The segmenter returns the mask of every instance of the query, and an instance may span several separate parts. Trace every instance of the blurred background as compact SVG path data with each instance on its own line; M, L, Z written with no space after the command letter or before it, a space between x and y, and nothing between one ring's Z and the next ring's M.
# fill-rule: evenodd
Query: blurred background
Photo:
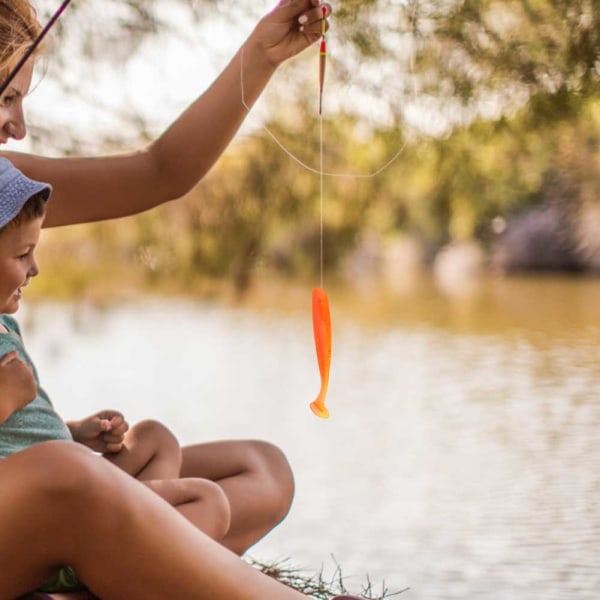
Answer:
M108 407L121 408L131 421L152 416L166 421L184 443L224 437L261 437L281 445L297 475L297 498L289 518L251 553L263 561L290 557L300 568L332 570L338 563L357 592L366 574L413 599L595 599L600 596L600 418L599 395L600 287L600 3L593 1L341 1L333 3L323 115L324 181L324 282L330 296L334 332L329 422L319 422L307 408L319 388L310 317L310 289L320 282L320 184L312 168L319 167L318 51L310 50L281 68L228 151L203 182L185 198L139 216L118 221L45 231L39 255L41 274L30 289L22 315L28 346L57 409L67 418ZM87 0L73 3L59 23L28 99L29 138L10 147L50 155L79 155L143 147L213 81L272 2L227 3L216 0ZM56 3L38 0L40 20L48 19Z

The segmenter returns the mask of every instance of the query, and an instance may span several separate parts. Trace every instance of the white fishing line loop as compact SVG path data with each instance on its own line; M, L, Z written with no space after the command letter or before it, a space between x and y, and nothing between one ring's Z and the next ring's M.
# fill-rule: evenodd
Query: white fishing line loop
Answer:
M322 144L322 131L323 121L322 114L320 118L321 158L319 168L311 167L290 151L266 125L261 125L262 129L269 135L274 142L286 155L300 166L307 171L320 176L321 178L326 177L350 178L361 179L368 179L376 177L388 168L396 161L406 148L408 141L404 141L397 152L387 161L381 166L375 170L369 173L341 172L332 172L324 170ZM241 102L245 109L250 113L252 108L248 106L245 98L244 77L244 47L242 46L240 52L240 80Z

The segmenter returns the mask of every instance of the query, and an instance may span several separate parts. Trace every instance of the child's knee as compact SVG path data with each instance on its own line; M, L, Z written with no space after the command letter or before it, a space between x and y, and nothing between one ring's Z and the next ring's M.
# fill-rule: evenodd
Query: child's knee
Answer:
M249 442L247 454L251 470L258 474L262 482L261 488L264 495L265 504L268 504L268 512L276 519L283 519L289 510L295 490L293 472L285 455L279 447L267 442L257 440Z
M130 431L135 432L139 435L148 435L160 439L166 439L173 443L178 444L176 437L171 431L171 430L162 423L158 421L150 419L146 419L137 423L131 427Z
M130 430L130 435L151 443L157 453L163 453L175 454L181 458L181 449L178 441L174 434L163 424L158 421L148 419L135 424Z
M215 528L216 538L223 538L229 529L231 521L231 513L229 501L225 493L219 485L209 480L203 479L190 478L181 480L190 486L190 490L203 505L205 505L211 516L211 525Z

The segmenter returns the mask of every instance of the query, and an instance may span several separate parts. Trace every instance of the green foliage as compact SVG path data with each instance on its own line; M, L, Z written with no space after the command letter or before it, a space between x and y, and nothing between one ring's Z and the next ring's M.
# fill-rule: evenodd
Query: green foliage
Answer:
M396 129L372 131L368 139L358 134L353 116L341 116L325 123L327 146L324 158L325 172L370 174L405 144L399 158L377 177L324 177L323 218L324 267L329 276L339 274L366 231L383 239L409 234L417 237L432 252L449 241L477 239L485 243L492 238L492 221L497 215L507 218L538 202L557 202L578 208L598 203L600 184L600 100L584 102L577 117L531 127L532 115L528 110L496 121L479 120L443 139L402 140ZM320 271L320 183L318 175L300 166L265 134L251 137L236 145L189 197L128 220L53 231L42 252L42 269L60 269L72 293L82 293L89 280L114 278L149 289L204 289L201 282L229 280L237 293L243 293L257 276L277 275L315 281ZM296 157L312 167L318 152L317 126L304 124L301 134L274 121L268 127ZM56 278L46 284L57 285Z
M486 243L491 239L493 218L509 217L539 202L563 203L577 209L598 203L599 178L600 102L598 83L600 72L600 2L590 0L426 1L344 0L337 4L333 24L337 45L333 59L339 79L360 85L364 73L391 63L398 75L372 84L373 78L362 87L390 106L387 125L367 125L362 114L343 107L324 119L324 169L327 173L370 174L403 148L397 161L375 177L324 177L323 218L324 268L330 275L340 273L367 231L383 240L409 234L421 240L430 254L449 241L476 239ZM189 197L137 218L79 229L71 238L61 233L51 237L63 269L72 271L74 291L85 288L85 278L112 271L102 265L102 260L126 269L130 281L150 287L192 288L201 280L230 280L241 294L259 273L314 280L320 269L320 179L312 170L319 168L319 124L314 111L314 89L298 95L280 111L274 108L268 128L294 156L311 168L303 168L263 132L240 141ZM156 3L132 1L122 8L122 28L106 34L120 36L135 21L141 38L160 29ZM446 121L445 136L427 136L408 126L404 106L423 107L427 100ZM85 272L74 265L75 248L96 260ZM180 0L179 6L189 5L201 21L210 3ZM328 81L330 90L340 82L334 78Z
M499 90L507 85L512 91L527 94L562 94L566 92L587 95L598 93L598 62L600 38L600 3L589 0L562 1L554 0L542 0L478 1L473 0L461 2L424 2L420 4L415 26L421 45L419 56L421 68L435 69L439 88L454 90L464 101L480 100L482 90Z

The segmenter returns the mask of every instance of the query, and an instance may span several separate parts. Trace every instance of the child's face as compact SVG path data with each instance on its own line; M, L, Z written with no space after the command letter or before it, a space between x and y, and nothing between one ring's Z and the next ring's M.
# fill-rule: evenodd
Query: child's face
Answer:
M29 283L30 278L36 276L39 271L34 256L34 252L39 239L43 217L39 217L22 223L17 226L9 227L0 233L0 313L13 313L18 310L22 288Z

